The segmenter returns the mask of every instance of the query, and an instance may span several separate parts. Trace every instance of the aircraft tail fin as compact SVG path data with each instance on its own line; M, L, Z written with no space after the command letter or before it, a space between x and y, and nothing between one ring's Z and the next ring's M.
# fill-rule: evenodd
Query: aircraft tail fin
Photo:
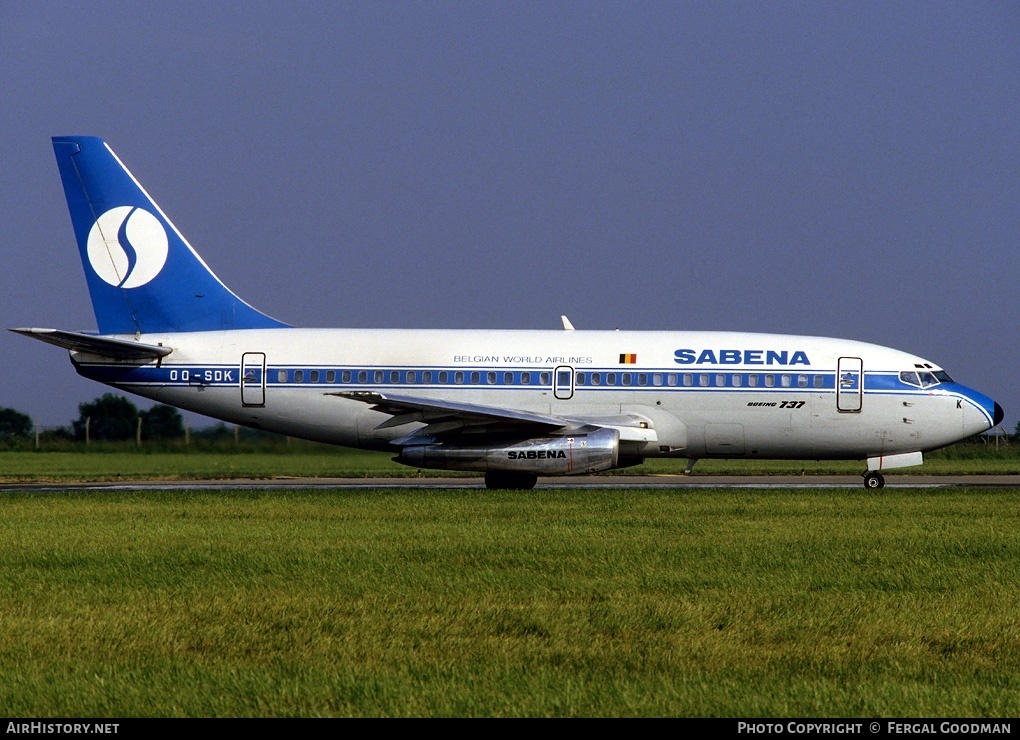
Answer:
M217 277L102 139L76 136L53 138L53 145L100 334L119 334L283 327L282 323L260 312L236 296Z

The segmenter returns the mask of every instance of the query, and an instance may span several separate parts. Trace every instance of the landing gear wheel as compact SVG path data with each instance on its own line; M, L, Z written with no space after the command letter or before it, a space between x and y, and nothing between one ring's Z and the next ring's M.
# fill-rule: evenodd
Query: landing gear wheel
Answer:
M864 485L867 490L875 490L883 488L885 484L885 480L881 473L874 471L870 471L864 474Z
M520 490L530 490L534 488L538 478L537 474L523 472L503 471L490 471L485 473L485 484L487 489Z

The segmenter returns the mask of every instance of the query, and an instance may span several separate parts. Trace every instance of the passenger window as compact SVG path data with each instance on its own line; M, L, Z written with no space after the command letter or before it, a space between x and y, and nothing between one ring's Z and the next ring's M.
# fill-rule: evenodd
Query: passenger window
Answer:
M384 371L378 370L373 373L373 383L384 383Z
M781 387L792 387L792 380L791 376L787 374L780 375Z
M733 374L731 380L733 387L740 387L742 384L742 375L738 374Z
M805 375L798 375L797 378L798 387L807 388L809 384L809 378Z
M715 383L716 387L725 387L726 383L726 374L717 374Z
M456 371L454 374L454 384L464 384L464 373L461 371Z
M814 375L813 384L815 388L820 388L824 387L824 377L821 375Z
M497 373L492 371L488 371L486 375L486 380L487 384L494 385L497 381Z
M287 383L287 370L279 370L277 373L277 381L280 383Z
M638 385L643 387L648 385L648 377L646 373L638 373Z
M524 385L531 385L531 372L521 372L521 383Z
M358 371L358 383L364 384L367 383L368 377L367 371L363 370Z
M693 386L693 375L689 373L683 374L683 385L687 387Z
M352 372L349 370L344 370L341 374L341 381L344 383L350 383L352 376Z
M311 370L310 373L310 382L314 383L318 383L320 378L320 372L317 370Z
M422 383L427 384L431 384L433 381L433 375L432 371L423 371L422 376Z
M765 387L774 387L775 383L775 379L774 375L770 374L765 374Z
M480 374L477 370L470 373L470 380L471 384L475 384L476 385L480 383Z
M674 373L668 373L667 376L667 384L670 386L678 386L678 374Z
M617 374L612 372L606 374L606 385L612 386L616 385L617 381Z
M710 379L708 374L701 374L699 377L699 386L705 387L709 386Z
M591 384L594 386L599 386L601 383L601 373L593 372L591 375Z
M632 383L632 373L623 373L621 376L621 384L625 386L630 386Z
M330 370L326 372L326 383L334 383L336 379L336 374L334 370Z
M416 384L416 371L408 371L406 374L406 383L411 384Z
M551 381L551 373L547 371L544 371L539 374L539 379L540 385L549 385Z
M449 375L447 371L440 371L438 375L438 380L439 384L446 385L449 381Z
M748 377L748 387L757 387L759 384L759 378L758 374L750 374Z
M505 372L503 376L503 383L506 385L513 385L513 372Z
M295 370L293 374L293 378L295 383L301 383L304 379L304 375L303 370Z
M663 375L660 373L656 373L652 375L652 385L658 387L663 385Z

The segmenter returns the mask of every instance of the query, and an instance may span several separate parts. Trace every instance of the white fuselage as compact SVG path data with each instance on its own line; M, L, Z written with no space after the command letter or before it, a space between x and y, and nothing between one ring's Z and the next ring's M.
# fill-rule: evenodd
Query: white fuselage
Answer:
M594 421L623 427L620 452L629 457L740 457L806 459L855 459L935 449L991 428L993 401L948 379L932 384L904 382L910 373L940 373L942 368L906 352L850 340L782 335L713 332L369 330L275 328L145 335L125 338L174 348L168 357L141 364L74 352L72 357L80 374L152 399L223 420L296 437L355 447L396 450L389 442L404 438L422 423L382 426L392 417L337 392L371 391Z

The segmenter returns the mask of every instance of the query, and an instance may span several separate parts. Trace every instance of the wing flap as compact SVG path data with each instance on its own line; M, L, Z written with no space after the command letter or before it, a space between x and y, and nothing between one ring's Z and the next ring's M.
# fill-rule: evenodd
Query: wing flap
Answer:
M396 394L386 394L370 391L344 391L327 394L371 404L373 409L392 416L374 428L378 430L397 427L411 423L424 423L425 427L396 442L400 444L422 436L437 435L470 427L483 427L493 425L519 427L523 431L548 431L571 428L598 427L618 430L621 441L655 442L658 438L650 420L642 416L634 415L606 417L563 417L519 410Z
M386 394L370 391L349 391L325 394L347 398L372 405L374 409L393 416L376 428L394 427L413 422L436 423L452 421L460 421L470 424L512 423L545 427L552 429L566 427L571 423L558 417L517 410L395 394Z

